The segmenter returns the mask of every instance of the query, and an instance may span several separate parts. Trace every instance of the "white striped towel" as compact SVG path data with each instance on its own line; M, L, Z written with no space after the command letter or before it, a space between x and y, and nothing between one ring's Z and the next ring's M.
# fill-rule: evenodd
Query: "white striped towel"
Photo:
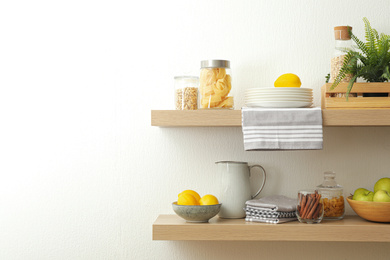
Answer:
M323 146L323 138L322 115L321 108L318 107L314 108L250 108L244 107L242 110L242 126L244 141L244 149L248 151L253 150L320 150Z

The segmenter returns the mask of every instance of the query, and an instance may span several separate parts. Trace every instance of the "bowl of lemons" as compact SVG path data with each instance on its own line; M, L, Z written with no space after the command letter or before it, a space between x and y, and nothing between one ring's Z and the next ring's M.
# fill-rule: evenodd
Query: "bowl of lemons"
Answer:
M214 195L208 194L201 197L196 191L190 190L185 190L178 195L178 200L172 203L173 210L178 216L184 219L188 222L208 222L212 218L218 214L220 210L222 205Z

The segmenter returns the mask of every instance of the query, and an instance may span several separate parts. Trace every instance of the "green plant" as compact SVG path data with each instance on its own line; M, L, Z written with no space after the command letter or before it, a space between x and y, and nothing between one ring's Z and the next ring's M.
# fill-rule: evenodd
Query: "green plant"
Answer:
M390 80L390 74L389 70L390 62L390 36L383 33L379 35L377 31L372 28L367 18L363 18L365 26L365 37L366 41L365 43L360 40L350 31L349 32L351 39L357 44L357 50L350 50L347 52L340 70L330 89L332 90L345 78L347 74L353 74L353 78L349 81L346 95L347 99L355 81L359 77L364 79L368 82L382 82Z
M326 80L325 83L329 83L330 77L330 73L328 73L325 77Z

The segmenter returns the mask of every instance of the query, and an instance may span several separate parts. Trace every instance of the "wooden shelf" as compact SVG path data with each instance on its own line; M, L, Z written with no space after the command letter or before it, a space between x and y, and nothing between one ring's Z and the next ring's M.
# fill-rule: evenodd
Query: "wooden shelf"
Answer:
M183 127L206 126L232 126L237 127L241 126L241 110L151 110L151 126L170 127ZM323 109L322 112L324 126L390 126L390 109Z
M326 126L390 126L390 109L383 108L383 109L322 109L323 121L323 125Z
M377 223L364 220L357 216L346 216L343 220L335 221L324 221L318 224L305 224L297 221L280 224L272 224L247 222L243 219L222 219L216 216L207 223L188 223L176 215L160 215L153 224L153 240L190 240L197 241L201 240L224 241L312 241L335 242L390 242L390 224L386 223Z
M241 126L241 110L235 110L218 109L214 110L151 110L151 122L152 126L174 127L207 126Z

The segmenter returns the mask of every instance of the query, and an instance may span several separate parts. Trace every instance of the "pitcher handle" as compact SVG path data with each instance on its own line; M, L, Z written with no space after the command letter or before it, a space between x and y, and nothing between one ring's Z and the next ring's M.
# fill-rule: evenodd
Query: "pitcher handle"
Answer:
M253 166L249 166L249 174L251 174L251 169L255 167L259 167L262 171L263 177L263 181L259 189L254 196L251 196L252 199L259 195L263 188L265 184L266 180L266 172L264 168L260 165L251 165Z

